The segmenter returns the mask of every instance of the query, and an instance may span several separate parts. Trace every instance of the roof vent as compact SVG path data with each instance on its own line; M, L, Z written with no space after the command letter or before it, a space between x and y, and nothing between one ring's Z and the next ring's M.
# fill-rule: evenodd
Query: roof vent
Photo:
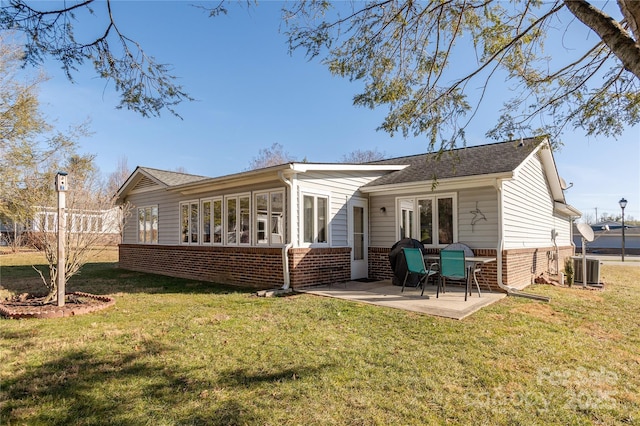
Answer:
M520 143L519 141L518 147L523 147L525 145L524 142L523 138L520 138Z

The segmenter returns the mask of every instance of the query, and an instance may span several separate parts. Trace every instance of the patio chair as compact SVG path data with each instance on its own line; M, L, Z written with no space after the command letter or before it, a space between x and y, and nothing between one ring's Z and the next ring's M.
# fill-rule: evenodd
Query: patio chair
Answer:
M467 300L468 293L470 292L469 285L469 274L473 268L469 268L465 261L465 254L464 250L442 250L440 253L440 283L437 289L436 297L439 298L439 292L441 287L445 291L447 279L458 280L462 280L464 283L465 301ZM480 289L476 280L476 285L478 289L478 293L480 298Z
M459 243L452 243L447 246L442 250L463 250L466 258L475 256L475 254L471 248L465 244L457 242ZM467 266L473 273L473 279L476 285L480 298L480 290L477 277L477 274L481 272L481 268L479 267L477 263L473 262L466 261ZM491 290L491 287L484 279L486 286L487 284Z
M427 271L424 261L423 255L421 250L417 248L403 248L403 250L407 266L407 271L404 278L401 292L403 292L408 278L411 274L416 274L420 276L420 279L417 285L422 287L422 291L421 296L423 296L425 283L432 276L438 273L436 266L438 265L432 263Z

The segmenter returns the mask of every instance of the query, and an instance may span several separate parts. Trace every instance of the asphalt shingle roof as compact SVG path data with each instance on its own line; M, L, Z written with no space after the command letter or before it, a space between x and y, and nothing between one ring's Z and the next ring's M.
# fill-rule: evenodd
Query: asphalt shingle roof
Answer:
M208 177L189 174L185 173L162 170L145 167L140 167L140 169L148 174L157 180L170 187L179 185L184 184L196 182L201 180L208 179Z
M466 147L440 153L436 152L377 161L369 164L405 164L409 166L404 169L390 173L366 185L366 187L426 181L435 179L440 180L450 178L491 174L507 172L515 170L540 143L540 139L531 138L522 140L497 143L470 147Z

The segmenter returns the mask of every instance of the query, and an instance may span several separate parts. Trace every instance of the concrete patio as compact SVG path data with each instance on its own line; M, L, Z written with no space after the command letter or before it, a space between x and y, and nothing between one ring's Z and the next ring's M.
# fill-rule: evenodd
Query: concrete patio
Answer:
M460 286L448 286L446 294L440 293L439 298L436 298L436 286L430 284L426 286L424 296L420 296L421 290L410 286L401 292L401 286L394 286L389 279L384 281L366 282L352 281L345 283L310 288L298 291L304 293L337 298L399 309L437 316L461 320L482 308L506 297L505 293L483 291L480 298L476 290L464 301L464 289Z

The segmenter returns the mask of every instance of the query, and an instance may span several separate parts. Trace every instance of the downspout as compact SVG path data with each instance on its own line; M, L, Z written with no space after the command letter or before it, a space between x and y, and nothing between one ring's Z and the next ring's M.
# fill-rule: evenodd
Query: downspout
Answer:
M555 273L556 275L560 275L559 264L559 247L557 243L557 239L558 233L555 229L556 228L552 229L552 235L554 248L555 260L554 258L555 269Z
M508 286L503 283L503 277L502 273L503 265L504 234L503 229L504 224L503 221L503 203L502 180L497 181L495 186L498 193L498 236L497 259L497 283L500 288L506 292L508 296L515 296L522 297L549 302L551 298L547 297L523 292L516 288Z
M289 187L289 193L290 193L288 206L289 206L287 214L288 220L288 230L289 242L283 246L282 251L283 277L284 285L280 288L287 291L290 287L290 279L289 260L288 251L293 245L293 207L294 187L293 182L285 177L282 171L278 171L278 178Z

